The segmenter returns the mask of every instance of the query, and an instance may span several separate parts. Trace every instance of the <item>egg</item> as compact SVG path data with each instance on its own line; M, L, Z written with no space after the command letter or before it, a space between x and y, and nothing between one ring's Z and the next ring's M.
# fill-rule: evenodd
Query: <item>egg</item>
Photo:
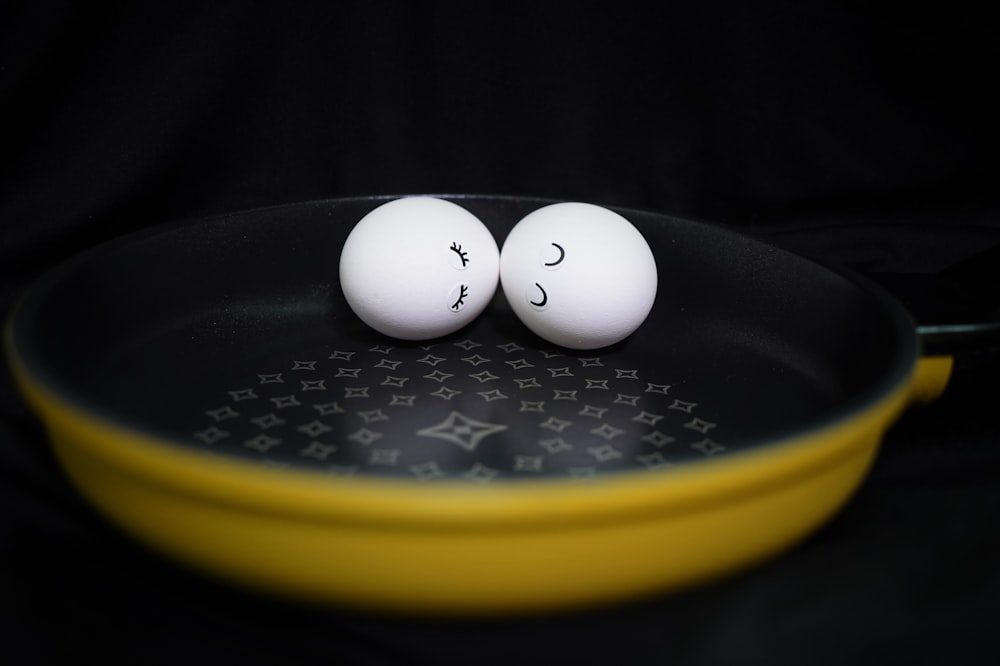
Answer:
M358 221L349 234L341 251L339 266L340 285L349 306L358 317L372 328L386 335L403 340L425 340L447 335L469 324L487 307L496 292L499 279L499 248L491 232L475 215L456 203L430 196L413 196L392 200L375 208Z
M571 349L586 350L609 346L627 338L646 320L655 300L658 279L654 256L644 237L626 218L608 209L588 203L566 202L548 205L536 210L517 222L504 241L500 258L500 277L503 293L517 317L537 335L554 344Z

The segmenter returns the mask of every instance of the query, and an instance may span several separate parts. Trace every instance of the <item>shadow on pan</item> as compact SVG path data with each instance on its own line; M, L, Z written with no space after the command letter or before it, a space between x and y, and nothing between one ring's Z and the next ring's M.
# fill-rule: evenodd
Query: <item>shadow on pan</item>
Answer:
M46 276L30 289L7 324L7 349L20 387L45 424L61 463L84 497L129 534L186 565L267 593L356 608L419 614L506 614L591 605L669 591L752 565L808 535L842 505L864 477L884 431L915 396L938 393L947 381L948 358L921 357L921 340L908 313L880 289L858 278L711 224L642 211L616 209L642 232L655 254L659 276L657 303L636 333L613 347L585 352L555 348L519 323L500 293L482 316L452 336L424 342L394 341L367 328L349 309L337 283L339 249L356 221L390 197L367 197L278 206L154 229L96 248ZM499 243L524 215L554 201L500 196L442 196L467 208L490 228Z

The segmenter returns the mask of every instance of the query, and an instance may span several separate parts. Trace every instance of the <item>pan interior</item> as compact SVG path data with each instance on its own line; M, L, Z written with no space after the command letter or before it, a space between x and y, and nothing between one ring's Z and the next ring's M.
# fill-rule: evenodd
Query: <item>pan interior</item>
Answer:
M82 256L38 285L26 298L13 324L15 350L28 372L50 390L98 415L188 446L274 465L319 468L334 474L373 474L424 479L461 478L484 482L502 478L585 477L622 470L666 467L727 454L846 417L898 383L914 357L913 328L889 301L842 274L716 226L643 212L619 210L644 233L656 256L659 278L657 301L649 318L633 336L613 347L585 353L559 349L534 336L515 318L502 295L472 325L446 338L414 344L387 338L368 329L347 307L337 282L339 251L353 224L383 199L363 198L305 203L246 212L134 235ZM482 219L500 242L522 216L551 201L503 197L452 197Z

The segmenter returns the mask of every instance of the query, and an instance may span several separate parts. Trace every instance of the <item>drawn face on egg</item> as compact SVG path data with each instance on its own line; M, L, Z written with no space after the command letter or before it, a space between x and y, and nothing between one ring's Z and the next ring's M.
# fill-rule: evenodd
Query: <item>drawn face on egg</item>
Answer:
M555 270L561 266L566 257L566 252L564 246L558 243L552 242L549 247L543 246L540 258L541 265L544 269ZM527 301L533 308L539 311L543 311L548 306L548 293L545 287L540 282L534 282L534 288L536 293L532 293L532 287L528 287Z
M348 237L341 253L339 272L343 293L351 309L369 326L389 336L407 340L424 340L442 336L460 329L480 314L493 297L498 283L499 251L493 236L480 220L457 204L431 197L409 197L391 201L376 208L358 222Z
M657 279L655 261L646 241L635 227L623 217L607 209L589 204L568 202L543 207L526 216L513 228L504 242L500 262L500 278L504 293L514 312L525 325L539 336L557 345L574 349L594 349L615 344L630 335L647 317L655 298Z
M466 300L469 296L469 285L463 282L459 282L451 288L446 299L449 304L449 309L454 312L460 312L465 306ZM463 270L467 268L470 262L469 253L462 250L462 245L456 242L452 242L448 249L455 254L450 263L453 269L458 270Z

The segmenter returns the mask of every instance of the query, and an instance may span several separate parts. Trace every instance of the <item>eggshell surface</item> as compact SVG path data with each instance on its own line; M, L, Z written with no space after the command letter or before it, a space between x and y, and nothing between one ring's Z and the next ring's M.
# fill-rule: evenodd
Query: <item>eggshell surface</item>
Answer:
M494 295L499 281L499 248L491 232L477 217L458 204L434 197L405 197L382 204L363 217L350 232L341 252L339 268L340 284L348 304L361 320L383 334L405 340L426 340L446 335L465 326L482 313Z
M602 348L624 340L644 322L652 308L656 296L658 276L654 256L644 237L626 218L608 209L588 203L567 202L549 205L530 213L517 223L504 241L500 259L500 279L504 294L518 318L537 335L559 346L582 350Z

